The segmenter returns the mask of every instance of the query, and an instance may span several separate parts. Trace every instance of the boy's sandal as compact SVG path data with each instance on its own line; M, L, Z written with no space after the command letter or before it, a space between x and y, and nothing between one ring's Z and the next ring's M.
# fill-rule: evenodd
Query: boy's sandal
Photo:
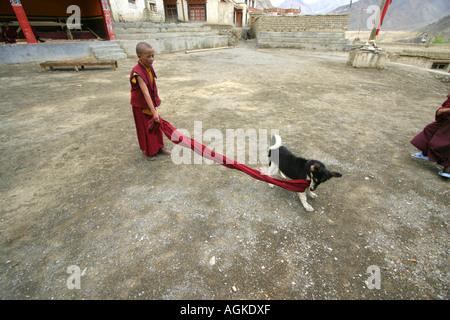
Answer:
M411 155L416 158L425 160L429 160L430 159L426 156L424 156L422 152L419 152Z
M445 173L444 170L441 170L438 174L443 177L448 178L450 178L450 174L449 173Z

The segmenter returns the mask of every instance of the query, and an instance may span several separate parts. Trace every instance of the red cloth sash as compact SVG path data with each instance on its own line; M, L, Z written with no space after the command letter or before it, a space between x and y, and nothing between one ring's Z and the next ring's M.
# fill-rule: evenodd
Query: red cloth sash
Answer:
M255 179L273 184L288 190L296 192L304 192L310 185L310 180L289 180L275 179L263 174L259 171L239 163L220 154L206 147L198 142L183 135L168 122L160 118L160 123L155 122L152 118L149 123L149 132L155 131L155 132L161 128L163 132L169 140L186 148L191 148L193 151L202 156L226 167L232 169L236 169L245 173Z
M138 63L131 72L130 76L131 90L131 105L135 107L144 108L149 108L142 91L140 88L138 83L134 84L131 80L135 77L135 72L143 79L147 86L153 103L156 108L162 103L159 97L155 79L157 78L153 67L150 67L154 80L152 84L149 74L146 68L139 62Z

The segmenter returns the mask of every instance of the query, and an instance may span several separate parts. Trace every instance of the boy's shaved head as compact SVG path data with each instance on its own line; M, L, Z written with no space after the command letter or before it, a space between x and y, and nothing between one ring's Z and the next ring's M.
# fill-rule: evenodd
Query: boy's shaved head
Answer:
M152 46L145 42L141 42L137 44L136 49L136 53L137 55L141 55L148 49L152 49Z

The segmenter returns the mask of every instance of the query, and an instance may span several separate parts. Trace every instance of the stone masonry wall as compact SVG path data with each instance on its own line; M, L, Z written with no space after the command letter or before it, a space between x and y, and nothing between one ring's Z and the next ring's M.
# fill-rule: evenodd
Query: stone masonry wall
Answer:
M319 31L336 32L344 32L347 30L350 17L350 14L329 14L327 15L311 15L289 16L264 16L258 17L254 23L254 31L256 35L260 31L287 32L306 32L310 31L315 32Z

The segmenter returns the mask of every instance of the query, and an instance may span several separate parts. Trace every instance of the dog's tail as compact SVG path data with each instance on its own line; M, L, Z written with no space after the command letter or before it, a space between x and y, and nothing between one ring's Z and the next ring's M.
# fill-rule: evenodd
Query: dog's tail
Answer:
M268 149L273 150L275 150L281 147L282 145L281 137L278 135L273 135L271 138L271 147Z
M272 161L278 164L279 156L279 151L278 149L282 146L281 137L278 135L273 135L271 138L271 145L268 152L269 164L270 167L272 163Z

